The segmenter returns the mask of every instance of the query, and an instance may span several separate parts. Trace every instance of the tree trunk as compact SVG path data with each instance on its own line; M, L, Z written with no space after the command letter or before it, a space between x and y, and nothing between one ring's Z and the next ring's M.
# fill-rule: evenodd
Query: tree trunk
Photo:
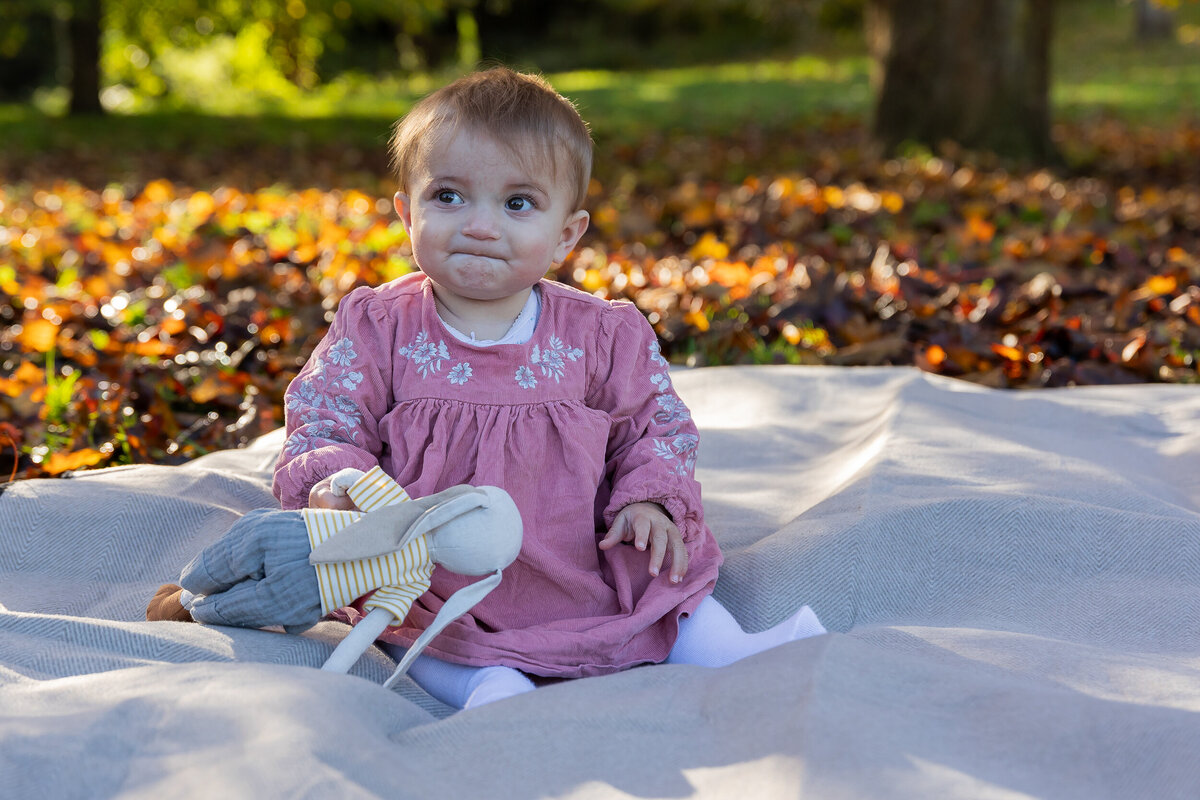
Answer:
M935 147L947 140L975 149L1046 160L1054 156L1050 136L1049 91L1050 48L1053 12L1053 0L869 0L866 11L867 40L874 63L873 81L875 92L873 133L889 150L907 141Z
M1137 38L1143 40L1168 38L1174 34L1175 23L1172 11L1150 0L1136 0L1135 5L1136 33Z
M103 114L103 108L99 99L100 87L101 0L75 0L72 4L72 14L67 26L68 56L70 71L69 86L71 94L69 113L73 115L86 114Z

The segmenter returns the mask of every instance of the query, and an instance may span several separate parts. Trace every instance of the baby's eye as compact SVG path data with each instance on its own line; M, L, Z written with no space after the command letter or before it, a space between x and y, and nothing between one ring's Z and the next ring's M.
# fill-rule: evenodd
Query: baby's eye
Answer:
M455 191L447 189L437 190L435 194L435 198L437 202L445 204L456 204L462 202L461 196Z
M508 199L505 204L507 210L516 212L533 210L536 206L531 198L524 196L515 196Z

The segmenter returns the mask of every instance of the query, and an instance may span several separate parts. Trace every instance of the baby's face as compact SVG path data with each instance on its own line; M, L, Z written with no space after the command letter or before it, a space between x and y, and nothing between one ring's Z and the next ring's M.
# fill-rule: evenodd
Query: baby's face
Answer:
M588 225L588 213L573 207L572 192L562 180L555 182L550 168L534 169L522 165L508 149L484 135L463 131L432 148L428 156L409 178L409 192L396 194L396 208L410 236L415 261L441 292L475 301L503 300L524 295L553 265L564 260Z

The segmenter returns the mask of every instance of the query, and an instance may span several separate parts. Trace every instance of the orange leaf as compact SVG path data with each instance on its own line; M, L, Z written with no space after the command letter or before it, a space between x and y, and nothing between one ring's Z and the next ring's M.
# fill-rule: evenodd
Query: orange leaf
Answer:
M694 260L700 260L705 258L720 259L726 258L729 253L729 246L723 242L712 232L706 232L689 251L689 257Z
M880 196L882 205L885 210L894 215L899 213L904 208L904 201L901 195L892 191L883 191Z
M166 179L159 179L150 182L145 187L142 193L142 198L150 202L161 205L175 198L174 185Z
M43 466L47 474L56 475L67 471L96 465L106 458L105 454L95 449L87 448L67 453L52 453Z
M599 270L593 269L587 269L581 282L581 287L588 292L595 292L603 288L606 283L602 274Z
M158 339L151 339L144 342L135 342L127 348L138 356L150 358L155 358L173 354L177 351L177 347L173 344L164 342Z
M989 243L994 237L996 229L995 225L983 219L981 216L969 216L967 220L968 234L975 240L981 243Z
M705 314L699 311L692 311L685 315L685 321L701 332L705 332L709 330L710 324Z
M216 206L215 201L211 194L205 191L197 191L188 198L187 205L187 209L189 214L197 218L201 222L206 220L214 213Z
M44 370L27 361L21 364L11 378L0 377L0 392L12 397L17 397L32 386L44 386L45 376Z
M189 391L189 397L198 404L207 404L230 391L229 385L216 374L209 374L196 386Z
M1170 294L1176 291L1178 283L1174 276L1167 275L1156 275L1149 278L1143 287L1149 292L1158 295L1163 295Z
M709 270L709 277L711 281L730 288L747 285L751 276L750 268L743 262L731 262L718 261Z
M940 345L932 344L925 352L925 357L932 366L939 366L944 363L947 357L946 351Z
M161 324L161 330L171 337L177 336L186 330L188 326L186 320L174 317L167 317Z
M1009 361L1018 362L1022 361L1024 357L1022 352L1017 348L1007 346L1000 344L992 344L991 348L996 354Z
M17 338L20 344L26 349L34 352L45 353L53 349L58 336L59 326L45 319L36 319L23 326L21 334Z

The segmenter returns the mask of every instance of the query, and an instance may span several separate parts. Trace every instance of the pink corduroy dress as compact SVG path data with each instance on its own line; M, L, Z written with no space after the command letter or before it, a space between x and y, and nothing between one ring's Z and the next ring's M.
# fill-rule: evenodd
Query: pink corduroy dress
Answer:
M476 666L503 665L547 677L579 677L604 674L666 658L676 638L680 614L690 613L713 588L723 556L704 522L699 484L693 479L698 437L687 408L674 392L652 328L632 303L607 301L547 280L538 284L543 306L532 338L522 345L472 346L449 334L437 315L430 282L417 272L376 288L359 288L343 299L329 330L286 393L287 439L275 470L274 491L285 509L303 507L313 484L347 466L367 470L378 464L416 498L459 484L494 485L509 491L522 515L525 535L521 553L497 589L433 640L426 653L448 661ZM669 555L658 577L648 575L648 554L625 544L604 552L596 545L620 509L638 500L661 503L678 526L688 549L689 569L680 585L669 583ZM406 647L430 623L446 598L471 579L437 569L430 590L417 601L402 625L389 628L381 638ZM360 607L339 612L351 623L362 618Z

